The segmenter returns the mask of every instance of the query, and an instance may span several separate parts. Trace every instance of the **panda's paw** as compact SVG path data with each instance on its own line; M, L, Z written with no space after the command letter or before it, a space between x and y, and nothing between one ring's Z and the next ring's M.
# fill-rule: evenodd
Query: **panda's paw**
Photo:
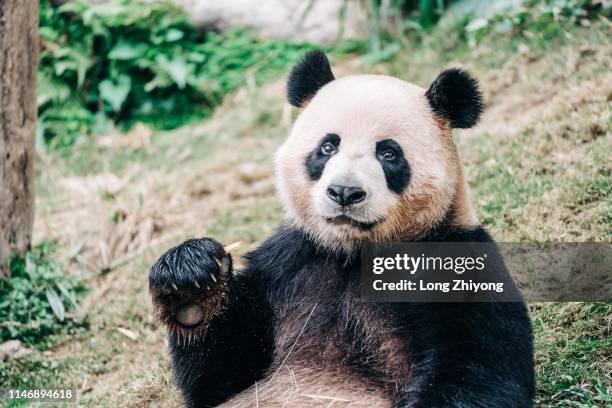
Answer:
M205 327L212 317L222 312L226 299L228 284L232 277L232 259L219 242L209 238L189 240L169 250L156 261L151 268L149 278L149 286L156 318L171 329L186 330Z

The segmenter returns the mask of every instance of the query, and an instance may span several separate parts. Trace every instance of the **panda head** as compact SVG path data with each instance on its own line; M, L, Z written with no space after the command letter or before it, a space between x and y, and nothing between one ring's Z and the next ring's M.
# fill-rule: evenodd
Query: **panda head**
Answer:
M331 249L352 249L364 242L379 242L417 238L444 220L468 226L477 222L471 209L456 148L451 135L452 128L467 128L475 125L482 111L482 98L476 81L464 70L448 69L439 74L427 90L395 78L377 75L358 75L335 79L326 56L321 51L310 51L292 70L287 83L289 103L302 109L287 139L276 154L276 170L278 191L285 205L288 220Z

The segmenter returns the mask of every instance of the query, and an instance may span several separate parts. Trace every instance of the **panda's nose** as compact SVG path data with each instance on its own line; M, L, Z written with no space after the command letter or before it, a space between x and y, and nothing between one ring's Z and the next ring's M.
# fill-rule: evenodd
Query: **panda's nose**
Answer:
M358 187L352 187L333 184L327 188L327 193L328 197L342 206L347 206L358 203L364 200L366 196L366 192L362 189Z

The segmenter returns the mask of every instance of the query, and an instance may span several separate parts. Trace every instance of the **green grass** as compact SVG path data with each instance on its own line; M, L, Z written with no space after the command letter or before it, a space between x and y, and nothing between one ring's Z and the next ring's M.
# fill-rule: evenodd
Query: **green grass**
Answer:
M538 392L536 398L538 405L556 407L577 407L606 406L612 403L612 381L611 374L612 362L610 358L612 351L612 339L610 332L612 305L604 303L587 304L579 303L566 303L564 304L536 304L531 306L533 322L536 353L535 357L538 382Z

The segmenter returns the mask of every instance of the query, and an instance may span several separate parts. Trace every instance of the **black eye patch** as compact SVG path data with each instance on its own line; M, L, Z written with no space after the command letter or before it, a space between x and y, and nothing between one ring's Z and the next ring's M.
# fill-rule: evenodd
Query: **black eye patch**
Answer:
M340 137L336 134L331 133L326 135L312 152L308 156L305 164L309 177L314 181L318 180L321 177L327 161L333 156L329 154L327 155L322 152L322 148L326 143L330 143L337 149L340 143Z
M376 159L380 162L384 172L388 188L395 193L401 193L408 184L410 179L410 168L401 148L393 139L387 139L376 143Z

